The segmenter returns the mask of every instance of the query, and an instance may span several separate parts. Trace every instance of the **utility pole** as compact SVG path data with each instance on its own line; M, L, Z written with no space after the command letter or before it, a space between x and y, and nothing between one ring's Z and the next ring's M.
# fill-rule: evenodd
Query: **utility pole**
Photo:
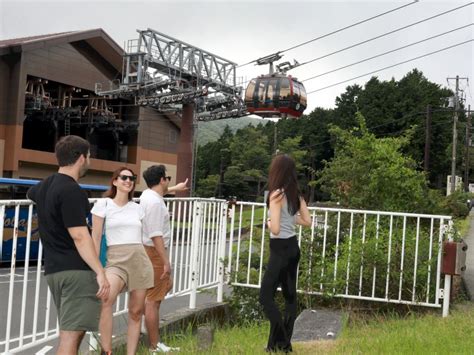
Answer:
M273 144L274 148L274 154L276 155L278 153L277 144L277 122L279 121L276 121L274 125L274 140Z
M464 180L464 191L467 192L469 191L469 172L470 168L469 163L469 156L470 138L471 116L470 106L469 104L468 109L466 127L466 134L465 155L465 159Z
M453 127L453 132L452 155L451 178L451 183L450 190L451 194L455 192L456 169L456 154L457 132L457 127L458 115L459 101L458 97L459 85L459 77L457 74L456 79L456 83L454 108Z
M456 156L457 134L457 126L459 106L459 80L468 80L468 78L460 78L458 74L455 78L449 78L446 80L455 79L456 81L455 92L454 101L455 99L454 106L453 129L452 157L451 176L450 193L455 193L456 171Z
M431 137L431 109L430 105L427 105L426 117L425 130L425 141L424 162L424 171L427 175L429 171L429 169L430 149Z

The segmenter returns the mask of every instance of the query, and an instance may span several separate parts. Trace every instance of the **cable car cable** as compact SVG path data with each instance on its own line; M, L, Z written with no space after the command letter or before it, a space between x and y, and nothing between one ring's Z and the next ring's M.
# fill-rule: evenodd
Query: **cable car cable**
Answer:
M473 4L473 2L469 3L455 8L424 19L402 27L393 30L371 38L343 48L339 50L335 51L319 57L303 62L295 67L299 67L331 56L367 43L375 40L389 35L419 24L425 22L452 12Z
M288 48L284 50L275 52L277 54L285 52L305 45L315 41L319 40L348 29L364 23L385 15L415 4L419 2L419 0L415 0L412 2L387 11L357 22L339 29L323 35L301 43L294 46ZM242 67L255 62L259 59L257 59L238 66L236 68Z
M387 69L419 59L438 53L460 46L464 44L469 43L474 41L474 39L465 41L431 52L410 59L388 66L357 76L349 79L345 80L317 89L310 91L306 93L308 95L312 93L318 92L350 81L361 78L365 76L379 72Z
M427 41L459 30L469 27L474 25L474 23L471 23L445 32L423 39L419 41L414 42L392 50L387 51L374 56L369 57L353 63L319 74L302 80L300 81L303 82L308 81L328 74L362 63L382 56L404 49Z
M300 63L296 66L294 68L302 66L328 57L356 47L397 32L416 25L430 20L444 15L449 13L474 4L474 2L471 2L460 6L443 12L424 19L402 27L393 30L371 38L343 48L338 50L316 58ZM242 86L250 81L249 79L241 84Z
M370 127L366 127L368 131L384 126L394 123L395 123L400 120L408 118L419 115L426 114L426 111L419 111L421 112L417 112L405 115L397 119L382 123L382 124ZM307 149L308 148L313 148L334 141L334 139L330 139L316 143L302 146L301 148ZM443 112L452 112L452 109L439 109L435 110L431 110L432 113ZM448 122L440 122L433 124L432 123L432 127L439 126L445 124L452 124L452 120ZM398 131L401 132L406 131L404 130L402 131Z
M329 53L323 56L315 58L299 64L295 68L317 61L342 52L372 41L389 35L400 31L405 29L416 25L447 14L451 12L456 11L462 8L472 5L474 2L471 2L460 6L443 12L424 19L402 27L393 30L385 33L357 43L341 49L334 52ZM251 80L247 80L240 85L244 85ZM253 61L246 64L249 64L256 61Z

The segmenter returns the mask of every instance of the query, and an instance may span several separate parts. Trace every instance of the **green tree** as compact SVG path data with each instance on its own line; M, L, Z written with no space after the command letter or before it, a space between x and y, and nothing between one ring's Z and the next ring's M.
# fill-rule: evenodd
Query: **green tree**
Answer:
M271 160L271 156L269 153L269 145L267 137L261 134L261 128L249 126L237 131L230 143L230 147L233 165L241 165L244 170L253 169L257 169L261 171L266 171Z
M230 142L234 135L229 126L226 126L220 138L216 141L210 142L198 148L197 153L196 171L197 189L200 187L200 182L207 183L205 179L210 175L220 175L222 164L228 164L228 149Z
M428 212L429 204L428 198L429 192L424 173L417 170L417 166L414 160L402 154L401 149L409 143L409 136L393 138L378 138L367 130L363 115L357 112L356 117L359 122L359 127L352 130L344 130L335 126L331 131L337 141L334 159L326 165L321 174L319 182L332 198L345 206L367 209L412 212Z
M293 158L295 162L297 170L299 174L304 173L303 169L304 159L307 153L308 152L300 148L302 136L296 136L294 137L289 137L283 140L278 146L279 153L283 153L287 154Z
M403 151L417 162L422 163L424 156L426 111L429 104L432 109L431 150L430 155L437 158L430 160L429 179L431 183L439 188L444 184L446 173L449 169L450 159L449 146L452 135L449 124L452 120L452 111L439 106L443 106L447 98L453 95L452 91L428 80L421 71L414 69L399 80L380 81L377 77L372 77L363 88L357 85L348 87L345 93L336 99L335 119L333 123L342 128L348 128L357 126L354 113L359 110L366 119L368 130L378 137L386 137L403 136L407 130L413 130L413 139L403 147ZM461 140L463 135L460 129L459 139ZM464 121L460 117L461 125Z
M246 176L243 171L242 166L231 165L233 166L229 166L224 174L224 183L223 181L224 188L224 192L225 196L235 196L239 199L243 199L247 196L248 190L248 185L245 181Z
M199 180L197 186L198 186L196 190L195 195L199 197L213 197L215 196L215 192L219 182L219 175L210 175L206 177Z

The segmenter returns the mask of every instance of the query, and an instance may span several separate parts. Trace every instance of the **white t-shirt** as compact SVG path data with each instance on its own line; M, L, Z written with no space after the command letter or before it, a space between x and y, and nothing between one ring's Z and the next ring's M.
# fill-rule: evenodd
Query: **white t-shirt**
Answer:
M153 242L151 238L162 236L165 248L168 248L170 241L170 214L162 196L156 192L150 189L146 189L140 196L140 204L143 208L145 215L143 222L143 243L148 246L154 246Z
M99 199L92 208L91 213L97 216L105 219L105 233L108 246L112 245L131 244L142 244L142 220L144 216L144 212L140 205L132 201L121 207L116 204L111 198Z

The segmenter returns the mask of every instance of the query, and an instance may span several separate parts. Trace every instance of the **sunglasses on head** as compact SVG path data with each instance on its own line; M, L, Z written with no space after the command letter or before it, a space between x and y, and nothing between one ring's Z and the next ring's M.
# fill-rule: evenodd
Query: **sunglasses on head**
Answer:
M119 178L123 181L126 181L128 179L133 182L135 182L137 178L137 176L135 175L130 176L128 175L119 175L118 178Z
M172 177L170 176L166 176L165 179L168 179L166 180L171 181Z

